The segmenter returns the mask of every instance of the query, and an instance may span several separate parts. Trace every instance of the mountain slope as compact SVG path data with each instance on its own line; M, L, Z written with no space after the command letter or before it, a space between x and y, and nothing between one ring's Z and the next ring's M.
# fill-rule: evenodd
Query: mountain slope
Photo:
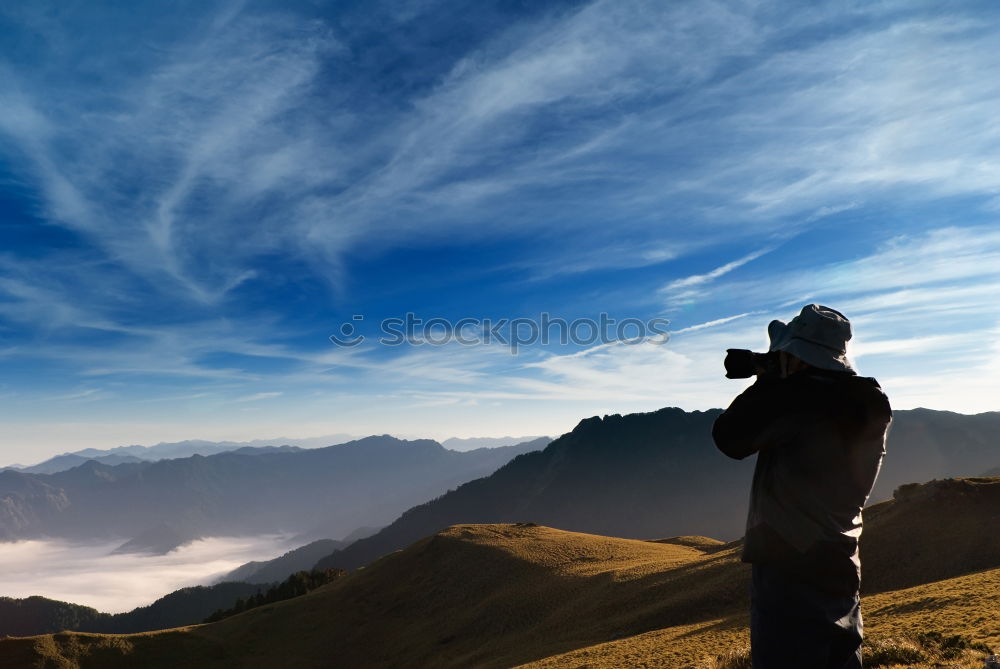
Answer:
M127 633L159 629L200 622L219 609L231 607L239 598L253 596L262 590L261 586L247 583L226 582L210 586L194 586L175 591L146 606L136 608L129 612L114 614L100 612L93 608L36 596L20 599L0 597L0 635L21 635L60 631L69 629L96 632Z
M997 453L1000 446L1000 412L987 412L973 415L919 408L919 409L895 411L889 436L885 463L872 494L872 502L890 499L894 490L901 485L938 478L977 476L989 468L997 465Z
M519 456L487 478L471 481L438 499L413 508L377 534L361 540L321 561L317 566L355 568L447 526L460 523L503 523L529 521L563 529L616 536L642 538L686 534L710 534L730 539L741 534L752 463L734 461L721 456L711 443L711 426L720 411L690 412L670 408L648 413L585 419L571 432L559 437L542 451Z
M281 581L297 571L309 571L318 560L334 551L346 546L347 542L327 539L321 539L292 550L276 558L266 561L254 561L246 563L222 577L220 581L237 581L258 584L272 583Z
M120 464L142 462L141 458L133 456L115 454L93 457L87 457L75 454L66 454L57 456L30 467L13 468L19 471L30 474L49 474L67 470L81 465L90 460L94 460L104 465L113 466Z
M139 538L142 545L168 545L200 536L310 531L321 521L330 536L344 536L362 525L383 526L407 508L470 479L490 473L516 455L535 448L535 443L457 453L429 440L405 441L382 435L322 449L239 452L109 466L89 461L78 467L51 475L0 471L0 537L6 540L46 535L89 540L108 537ZM171 529L171 541L159 541L164 526Z
M129 637L106 637L71 634L0 641L0 660L15 666L44 657L65 660L68 667L264 667L367 666L390 667L506 667L535 661L537 666L594 667L639 666L681 667L708 653L725 651L745 636L748 566L738 563L738 545L722 546L690 536L657 542L613 538L525 525L461 525L448 528L305 596L238 615L215 624ZM864 580L874 594L865 599L868 629L898 630L914 622L947 633L963 632L988 643L1000 643L1000 630L995 627L995 588L1000 581L1000 557L994 552L987 570L951 556L975 554L981 532L957 532L950 537L952 553L934 552L936 538L930 531L938 522L955 523L966 517L988 521L997 512L1000 479L979 479L958 495L941 496L943 489L963 482L939 482L915 488L876 513L864 536L873 546L892 542L896 533L908 536L912 573L946 578L892 592L893 557L877 551L868 553ZM925 498L938 505L939 515L927 518Z
M25 535L37 527L55 522L70 508L70 500L62 489L31 477L11 470L0 471L0 541L9 541Z
M353 569L452 524L530 521L564 529L635 538L685 534L703 534L730 540L743 534L754 457L738 463L718 453L711 438L711 427L720 410L687 412L670 408L648 413L588 418L540 452L521 456L486 478L469 482L442 497L410 509L376 535L357 542L319 562L316 567ZM887 499L897 485L955 475L974 476L995 460L996 435L1000 433L1000 413L971 416L921 409L895 412L885 460L871 500Z
M894 500L869 507L864 513L865 528L861 542L861 555L865 580L862 587L867 594L900 589L1000 566L1000 479L981 477L977 478L936 480L922 485L912 484L899 487Z

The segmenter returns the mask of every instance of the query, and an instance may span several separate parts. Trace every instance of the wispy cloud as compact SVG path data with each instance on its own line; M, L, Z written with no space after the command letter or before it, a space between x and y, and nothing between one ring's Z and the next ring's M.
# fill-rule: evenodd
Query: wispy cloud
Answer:
M245 224L254 206L267 197L281 197L314 184L330 168L315 164L322 151L308 142L310 120L289 127L289 120L313 82L321 59L338 45L323 27L297 24L280 15L252 16L227 8L190 32L190 41L161 51L151 47L137 55L139 76L125 70L109 74L107 84L112 108L81 115L80 111L94 105L97 90L68 80L58 97L32 90L38 83L6 69L2 79L16 94L16 104L0 113L0 127L27 162L43 196L43 213L50 222L78 231L103 249L109 258L175 295L211 303L255 274L243 264L259 252L275 221L257 218L252 227ZM69 27L52 24L50 39L72 40ZM298 165L312 162L316 168L304 176Z
M54 401L67 401L91 398L101 390L92 388L62 395L51 396L47 399Z
M283 394L280 392L261 392L241 397L232 400L236 402L253 402L278 397Z
M672 335L688 333L693 332L726 324L736 320L744 318L751 315L751 311L739 314L724 317L682 328L671 332Z
M854 261L814 265L809 271L791 270L757 281L725 281L711 286L711 301L759 304L762 308L676 329L667 345L603 344L568 353L543 353L539 359L523 363L524 373L510 375L488 392L470 391L472 396L558 401L569 399L606 402L609 398L636 410L666 404L695 408L722 407L739 387L722 378L722 360L726 347L756 348L766 346L766 324L773 318L790 319L807 299L822 301L845 311L854 323L855 337L850 346L850 356L861 361L861 373L878 375L897 407L906 408L920 405L957 410L989 410L1000 393L1000 376L989 371L999 364L996 354L1000 313L990 297L1000 290L1000 238L989 228L969 230L946 228L895 240ZM925 371L919 384L909 371L916 367ZM800 297L808 288L812 298ZM461 390L452 396L471 396Z
M753 252L717 267L706 273L692 275L673 280L659 290L673 301L688 299L699 294L701 287L725 275L770 252L772 248L765 248Z
M8 90L16 92L0 123L34 167L50 220L92 236L112 257L154 280L165 275L191 298L211 303L258 275L255 258L278 247L313 258L336 276L345 254L359 245L401 244L430 235L489 237L526 227L541 235L572 233L606 244L609 230L596 221L612 219L636 236L654 219L660 222L654 239L630 246L637 263L667 260L691 237L681 226L693 223L712 239L722 227L730 236L797 226L788 216L809 220L857 206L894 188L909 188L893 196L912 198L992 191L999 175L987 167L999 135L984 116L999 91L992 87L989 25L970 19L885 23L873 8L869 30L844 31L798 48L776 40L781 31L739 5L656 6L627 2L598 2L503 33L458 60L436 87L408 101L410 112L376 120L368 141L358 141L352 109L340 106L326 120L310 110L331 97L322 92L324 69L337 66L350 49L321 23L274 11L259 15L227 6L200 24L185 43L143 54L140 76L121 75L111 81L116 111L79 117L77 110L93 103L93 90L72 86L42 112L42 92L7 68ZM465 214L489 203L507 215L504 226L464 226ZM786 30L806 29L830 16L806 11L785 18ZM72 152L57 149L70 132L92 138ZM674 280L698 283L718 276L711 273ZM661 157L685 154L691 159L682 166ZM727 33L725 44L708 37Z
M268 3L204 3L177 23L170 11L151 6L129 13L92 3L54 12L37 3L0 10L5 27L32 37L0 57L0 178L12 197L12 239L0 258L0 360L23 380L19 401L95 391L81 400L174 408L180 402L292 412L306 393L429 403L420 418L489 417L488 402L519 402L526 416L544 399L566 403L566 415L617 402L719 405L733 386L715 379L719 349L759 342L762 324L815 299L844 309L857 323L856 355L899 385L900 398L918 396L905 367L926 356L941 380L990 368L1000 247L995 225L1000 87L994 47L1000 32L992 10L886 2L822 8L784 3L654 3L600 0L493 13L488 1L474 27L461 26L437 3L334 5L309 11ZM333 349L326 340L349 311L476 310L487 301L491 314L564 309L669 311L678 328L667 347L609 345L583 350L534 350L515 357L499 347ZM56 389L27 378L28 367L44 366Z

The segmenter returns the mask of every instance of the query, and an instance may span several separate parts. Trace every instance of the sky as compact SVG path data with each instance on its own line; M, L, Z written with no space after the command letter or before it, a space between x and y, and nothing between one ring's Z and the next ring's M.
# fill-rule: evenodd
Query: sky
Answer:
M1000 8L993 2L731 2L368 0L361 2L32 2L0 6L0 461L29 464L64 451L195 438L236 440L346 433L438 438L560 433L589 416L678 406L689 410L723 407L747 384L722 377L725 348L766 348L766 325L814 302L842 310L855 326L849 353L861 374L878 378L896 409L919 407L974 413L1000 409L1000 164L1000 54ZM622 340L504 344L482 321L564 319L669 320L669 337L626 330ZM444 323L466 318L464 344L418 328L398 346L379 340L384 320L407 316Z

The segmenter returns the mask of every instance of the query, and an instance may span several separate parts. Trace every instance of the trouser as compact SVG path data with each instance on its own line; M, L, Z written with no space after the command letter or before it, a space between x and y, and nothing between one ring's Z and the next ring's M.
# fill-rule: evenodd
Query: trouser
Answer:
M850 596L831 595L812 586L789 579L777 567L754 563L752 570L751 605L751 652L753 669L860 669L863 626L858 595Z

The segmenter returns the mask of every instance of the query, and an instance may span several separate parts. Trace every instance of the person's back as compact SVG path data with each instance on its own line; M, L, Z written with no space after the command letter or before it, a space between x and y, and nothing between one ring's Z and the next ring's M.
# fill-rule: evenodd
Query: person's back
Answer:
M841 313L811 304L787 326L777 320L771 327L773 354L783 356L784 373L763 373L717 420L712 432L718 448L731 457L742 458L758 452L742 559L754 565L752 635L754 667L860 667L861 618L858 603L860 574L857 548L862 526L861 514L880 467L891 409L876 381L856 376L837 344L839 336L844 349L850 336L849 325ZM842 329L832 335L815 329L830 326ZM804 326L809 338L795 335Z

